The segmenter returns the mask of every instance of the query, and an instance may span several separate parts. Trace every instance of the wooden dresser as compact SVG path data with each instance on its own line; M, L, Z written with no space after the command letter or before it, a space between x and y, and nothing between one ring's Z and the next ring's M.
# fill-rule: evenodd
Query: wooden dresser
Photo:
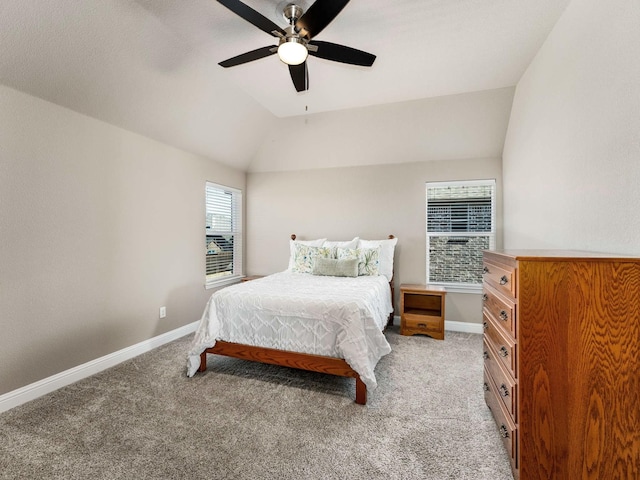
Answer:
M484 372L485 399L492 412L511 461L514 477L522 480L539 479L569 480L586 479L640 479L640 259L614 255L564 251L516 251L484 252L483 297L484 346L485 367Z

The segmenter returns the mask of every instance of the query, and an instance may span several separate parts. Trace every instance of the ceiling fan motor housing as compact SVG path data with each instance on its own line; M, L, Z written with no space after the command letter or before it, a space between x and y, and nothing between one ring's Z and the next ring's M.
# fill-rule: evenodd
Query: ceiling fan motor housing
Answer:
M298 19L302 16L303 12L302 8L297 5L293 4L289 4L283 9L283 14L284 18L288 21L289 25L294 25Z
M289 25L283 29L285 32L285 36L281 36L279 43L281 45L288 42L301 44L306 47L308 40L300 35L296 29L295 24L300 17L302 16L303 12L302 8L295 4L291 3L283 8L283 15Z
M292 42L299 43L307 47L308 39L301 36L296 32L294 24L289 26L284 28L285 35L280 37L279 45L286 42Z

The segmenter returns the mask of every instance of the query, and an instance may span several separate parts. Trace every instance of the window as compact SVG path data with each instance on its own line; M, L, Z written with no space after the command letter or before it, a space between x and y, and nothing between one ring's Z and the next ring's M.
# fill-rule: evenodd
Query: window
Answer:
M206 244L206 284L207 288L222 284L238 278L242 275L242 191L208 182L206 182L206 230L205 234Z
M466 291L481 291L482 277L482 250L495 250L495 180L483 180L481 181L435 182L426 184L426 217L427 283L443 284L455 290Z

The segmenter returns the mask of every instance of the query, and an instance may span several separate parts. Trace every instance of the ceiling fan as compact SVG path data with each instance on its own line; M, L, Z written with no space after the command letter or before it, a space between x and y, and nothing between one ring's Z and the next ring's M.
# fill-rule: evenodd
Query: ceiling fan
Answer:
M283 29L250 7L238 0L217 0L223 5L244 19L265 32L279 39L278 45L267 46L230 58L218 64L226 68L260 59L277 53L281 60L288 65L293 84L298 92L309 89L308 71L306 61L308 55L348 64L370 67L376 59L375 55L346 46L329 42L313 40L340 12L350 0L316 0L305 13L300 6L290 3L284 7L283 14L289 25Z

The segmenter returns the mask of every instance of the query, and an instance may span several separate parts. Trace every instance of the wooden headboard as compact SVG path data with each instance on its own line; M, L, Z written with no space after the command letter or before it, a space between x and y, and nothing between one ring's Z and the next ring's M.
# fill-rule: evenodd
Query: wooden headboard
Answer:
M294 240L295 241L297 237L296 234L291 234L291 240ZM396 237L392 234L388 236L388 239L392 239Z

